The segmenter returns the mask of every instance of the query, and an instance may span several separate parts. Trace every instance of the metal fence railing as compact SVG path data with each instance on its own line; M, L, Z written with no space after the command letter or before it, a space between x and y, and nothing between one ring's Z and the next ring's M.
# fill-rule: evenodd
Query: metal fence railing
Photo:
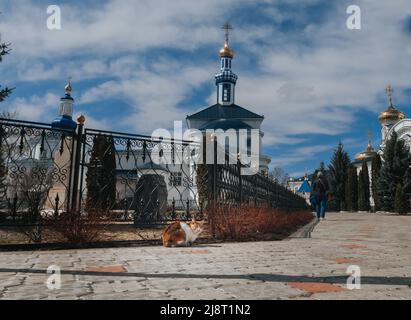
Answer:
M189 220L193 215L201 219L205 217L212 204L241 204L245 203L290 209L304 208L306 205L303 199L263 175L241 176L241 164L215 164L199 165L181 158L190 155L198 146L186 141L155 139L146 136L90 129L84 129L84 123L79 123L75 131L61 130L46 124L0 118L0 224L15 223L40 223L43 218L49 216L58 217L62 212L80 211L86 213L92 211L109 214L125 220L133 219L135 224L160 223L176 220Z

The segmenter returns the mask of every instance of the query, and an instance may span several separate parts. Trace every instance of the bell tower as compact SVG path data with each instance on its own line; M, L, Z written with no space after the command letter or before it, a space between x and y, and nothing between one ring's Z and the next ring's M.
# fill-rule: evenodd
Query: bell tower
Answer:
M60 99L59 114L57 118L51 124L53 128L63 129L73 131L77 128L76 122L72 119L73 113L74 100L71 95L72 91L71 78L69 78L68 82L64 89L66 95Z
M222 27L225 31L225 42L224 46L220 51L221 64L220 67L220 72L215 76L217 89L217 103L221 105L226 106L233 105L235 100L235 88L238 77L237 75L233 73L231 69L232 65L232 61L234 57L234 53L229 44L229 33L233 28L228 22Z

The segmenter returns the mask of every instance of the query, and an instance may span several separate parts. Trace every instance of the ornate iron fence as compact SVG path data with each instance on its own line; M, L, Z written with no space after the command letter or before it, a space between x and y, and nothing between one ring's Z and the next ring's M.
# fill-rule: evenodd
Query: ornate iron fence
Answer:
M140 135L90 129L84 130L84 123L80 123L75 132L56 129L47 124L5 119L0 119L0 223L40 223L44 216L59 216L62 212L81 211L86 214L92 210L114 219L133 220L136 225L168 222L176 220L187 220L194 216L201 220L214 204L240 204L244 203L294 209L307 207L303 199L263 175L241 176L241 164L196 165L190 158L198 152L200 146L184 141L157 139Z
M5 119L0 119L0 221L7 222L32 224L40 223L43 217L49 215L57 215L62 211L69 210L69 203L71 187L72 156L76 132L65 131L53 128L49 125L39 123Z
M209 194L202 197L215 202L216 205L241 205L245 204L255 206L265 206L287 210L307 209L307 204L305 199L266 176L260 173L253 175L242 175L241 171L245 166L238 161L234 164L229 164L229 155L226 155L226 159L225 164L211 165L203 166L202 170L206 172L199 180L199 184L202 184L207 187L199 188L200 194L206 192ZM215 142L214 146L215 150L213 154L217 154L217 147Z
M199 200L195 181L196 177L195 166L181 158L194 147L187 142L161 139L156 139L146 136L120 133L116 132L87 129L80 138L82 142L79 206L85 210L99 210L119 213L121 218L127 219L133 217L135 224L158 223L179 219L184 220L189 220L193 214L202 219L203 211L203 205Z
M264 205L275 208L288 209L303 209L307 207L305 200L272 180L260 174L249 176L244 176L236 173L241 166L240 164L237 165L219 165L217 177L217 198L219 203L228 204L232 205L242 203L257 206L262 206Z

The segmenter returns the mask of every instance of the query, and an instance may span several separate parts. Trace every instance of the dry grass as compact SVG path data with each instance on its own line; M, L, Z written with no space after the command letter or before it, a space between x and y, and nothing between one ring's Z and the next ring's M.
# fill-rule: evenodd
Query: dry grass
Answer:
M287 236L296 231L301 227L312 221L313 217L312 213L308 211L300 211L288 212L277 209L263 207L259 208L245 206L237 207L222 207L216 208L215 216L210 218L210 230L213 230L215 237L224 240L250 240L258 238L262 239L267 238L267 235L275 235L280 238L283 236Z

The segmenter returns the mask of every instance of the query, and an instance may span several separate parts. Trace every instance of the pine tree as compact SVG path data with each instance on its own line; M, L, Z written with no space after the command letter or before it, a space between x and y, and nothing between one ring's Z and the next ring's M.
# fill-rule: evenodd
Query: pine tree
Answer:
M334 152L329 168L330 176L330 191L333 197L331 207L335 207L336 211L346 210L345 198L346 184L348 177L348 173L351 162L348 154L345 150L341 142L340 142L337 148Z
M395 201L394 206L395 212L396 212L401 215L406 214L408 211L408 203L407 197L403 189L403 187L401 183L398 183L396 188Z
M345 192L346 200L347 210L350 211L356 212L358 209L358 182L357 171L355 167L350 165L348 177L346 185L346 194Z
M368 211L371 209L370 204L370 187L369 176L368 167L366 162L363 162L363 164L359 175L358 188L358 207L359 211Z
M380 176L381 169L382 165L381 158L379 154L376 154L372 160L372 176L371 180L372 188L372 194L374 201L374 210L378 212L381 208L381 200L378 191L378 187Z
M9 46L10 48L10 44L2 43L0 43L0 62L4 61L3 60L3 56L7 55L10 51ZM7 98L12 92L14 90L7 87L3 89L2 88L0 84L0 102L4 101L6 97Z
M407 193L410 191L408 187L410 179L410 169L409 167L411 163L410 158L409 149L405 144L403 140L398 139L396 132L393 132L387 142L383 151L382 162L382 167L380 172L380 176L378 184L378 196L380 200L382 210L391 212L395 210L394 202L397 188L397 185L404 182L405 188L404 192Z
M110 137L100 135L95 137L88 170L86 178L87 190L87 201L86 206L89 210L94 209L103 211L107 211L115 204L116 196L116 165L114 140Z
M324 175L326 171L326 167L324 163L325 162L321 162L320 164L319 171L321 171Z

